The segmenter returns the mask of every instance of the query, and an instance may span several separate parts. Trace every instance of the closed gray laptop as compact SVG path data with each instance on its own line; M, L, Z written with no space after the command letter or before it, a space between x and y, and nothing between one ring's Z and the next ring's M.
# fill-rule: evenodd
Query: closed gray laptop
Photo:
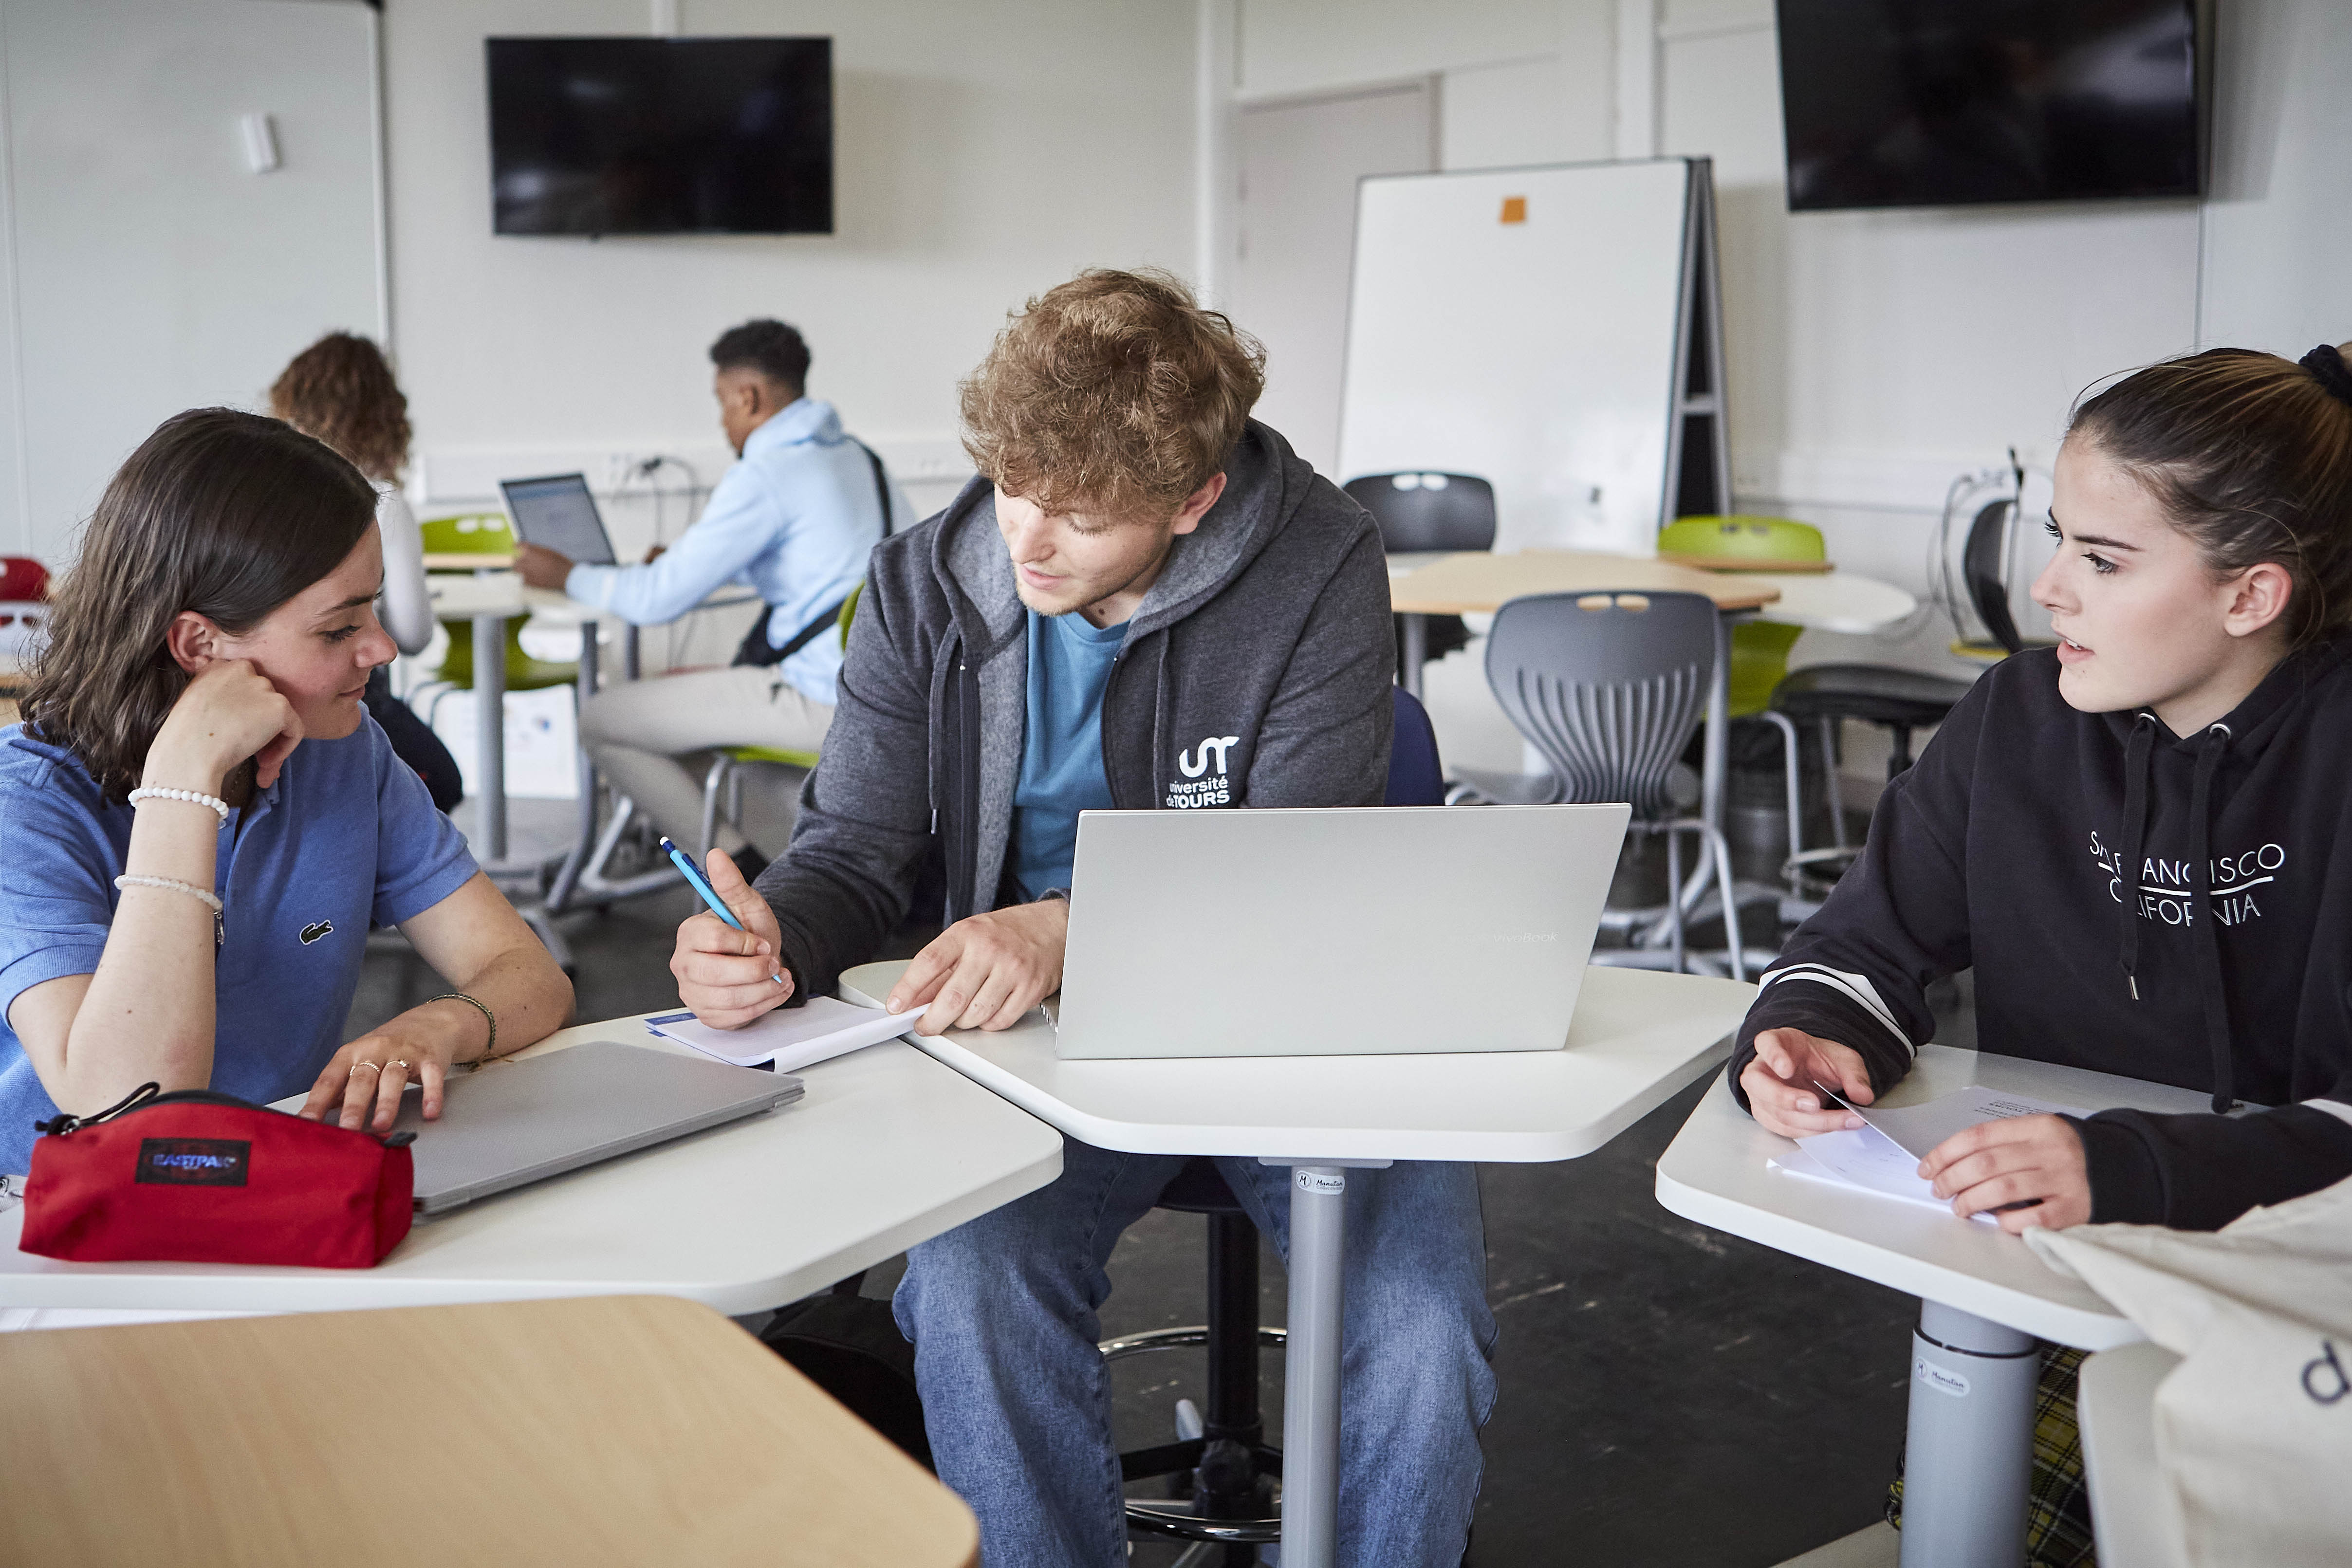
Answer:
M422 1119L420 1095L406 1096L394 1130L414 1132L415 1209L437 1215L479 1198L789 1103L803 1094L801 1079L614 1042L591 1041L562 1051L472 1074L453 1074L446 1084L443 1114L432 1123Z
M1631 812L1625 804L1561 806L1083 812L1079 819L1056 1049L1064 1059L1549 1051L1562 1047Z

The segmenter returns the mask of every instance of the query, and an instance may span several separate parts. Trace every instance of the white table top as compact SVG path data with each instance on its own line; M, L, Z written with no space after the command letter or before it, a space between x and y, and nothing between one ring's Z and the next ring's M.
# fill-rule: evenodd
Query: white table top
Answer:
M1104 1148L1140 1153L1339 1159L1539 1162L1578 1157L1599 1147L1723 1059L1756 988L1727 980L1596 967L1589 970L1564 1050L1550 1051L1129 1061L1063 1061L1055 1056L1053 1029L1038 1013L1000 1033L958 1030L922 1043L923 1050L1074 1137ZM841 977L841 995L879 1002L906 966L896 962L860 966Z
M1915 612L1918 603L1912 594L1889 582L1838 570L1828 573L1741 573L1780 589L1780 598L1761 612L1761 619L1803 626L1811 630L1855 634L1875 633L1904 621Z
M268 1311L322 1311L604 1294L679 1295L736 1316L798 1299L1050 1182L1062 1169L1061 1139L1054 1130L900 1041L889 1041L803 1071L804 1098L787 1107L478 1202L436 1219L419 1218L408 1237L375 1269L352 1270L174 1263L72 1264L18 1251L22 1207L0 1215L0 1306ZM565 1030L515 1060L602 1038L677 1051L631 1018Z
M1757 1124L1733 1100L1728 1084L1718 1078L1657 1165L1656 1193L1662 1205L1677 1215L1879 1283L2069 1345L2097 1351L2143 1339L2142 1333L2086 1285L2049 1270L2018 1237L1921 1206L1769 1169L1766 1161L1794 1145ZM1914 1071L1880 1103L1889 1107L1915 1104L1976 1083L2091 1111L2129 1107L2161 1113L2206 1111L2209 1095L2077 1069L1932 1045L1923 1048Z
M619 618L611 611L573 600L559 591L529 588L515 571L478 573L431 572L426 577L433 612L438 616L457 617L532 614L549 622L570 622ZM721 585L696 604L692 610L716 609L756 601L757 591L741 583Z

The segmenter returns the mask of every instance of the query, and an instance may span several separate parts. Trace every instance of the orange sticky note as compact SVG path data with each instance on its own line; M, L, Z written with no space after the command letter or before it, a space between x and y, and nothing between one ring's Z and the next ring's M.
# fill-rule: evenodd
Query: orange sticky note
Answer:
M1523 196L1508 196L1503 199L1499 222L1506 225L1519 224L1527 222L1527 199Z

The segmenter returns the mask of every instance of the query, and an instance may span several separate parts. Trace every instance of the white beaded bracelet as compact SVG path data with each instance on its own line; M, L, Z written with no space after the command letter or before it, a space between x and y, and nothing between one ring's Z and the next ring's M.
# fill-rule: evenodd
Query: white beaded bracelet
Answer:
M211 891L180 880L151 876L124 874L113 879L113 884L119 891L136 886L148 887L182 893L203 902L215 914L216 947L225 945L225 907L221 899Z
M181 801L205 806L215 810L223 825L228 821L232 809L226 801L217 797L197 791L162 788L141 788L129 792L127 799L134 807L142 800L151 799Z

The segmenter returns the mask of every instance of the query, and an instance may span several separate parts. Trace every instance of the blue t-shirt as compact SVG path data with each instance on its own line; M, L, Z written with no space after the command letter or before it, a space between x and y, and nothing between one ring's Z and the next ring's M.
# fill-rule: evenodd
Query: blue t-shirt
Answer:
M260 1103L307 1091L341 1042L371 924L393 925L430 909L465 883L478 869L463 840L371 716L348 738L299 744L271 787L220 828L214 891L223 899L226 937L215 959L215 1039L211 1088ZM121 894L111 883L123 870L135 810L105 803L89 771L69 752L28 737L21 725L0 728L0 1173L27 1170L35 1121L58 1113L5 1015L23 991L49 979L96 971ZM157 805L146 809L203 812L198 806Z
M1127 632L1126 622L1097 630L1078 612L1047 617L1027 613L1028 664L1023 758L1014 798L1011 863L1016 883L1030 901L1071 883L1078 812L1112 807L1101 739L1101 706L1111 667Z

